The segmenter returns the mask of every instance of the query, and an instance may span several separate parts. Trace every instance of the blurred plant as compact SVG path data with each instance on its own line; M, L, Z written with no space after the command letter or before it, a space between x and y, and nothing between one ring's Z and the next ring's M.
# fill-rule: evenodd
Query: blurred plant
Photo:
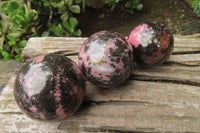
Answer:
M62 36L66 37L71 36L81 36L81 31L78 27L79 24L77 19L72 15L81 13L81 10L79 4L83 1L81 0L23 0L19 0L17 1L7 1L1 3L0 11L0 15L2 19L0 21L0 60L16 59L18 61L22 61L23 59L21 55L23 49L26 45L28 38L35 36Z
M184 19L185 17L184 13L183 15L182 13L180 16L180 19Z
M26 44L26 39L31 35L35 34L35 29L34 22L36 21L37 17L37 12L34 10L28 10L27 7L28 6L22 5L22 1L11 1L9 2L5 2L1 4L0 10L2 14L1 15L5 17L4 19L0 20L0 60L7 60L13 58L19 61L22 61L21 53Z
M77 28L78 24L79 24L77 19L74 16L73 18L73 14L79 14L81 11L80 5L79 4L83 1L81 0L49 0L51 1L46 0L38 1L34 0L31 2L32 8L34 8L38 12L39 16L42 29L41 30L43 31L42 36L62 36L66 37L73 36L80 36L81 34L81 30ZM49 29L45 31L43 29Z
M0 60L17 59L15 60L22 61L21 53L23 49L26 45L28 38L38 36L43 36L41 37L50 36L60 36L64 37L75 36L81 36L81 31L79 28L79 23L74 14L80 14L81 10L81 3L82 5L82 11L85 12L85 6L93 7L98 9L103 7L106 2L112 11L113 11L118 3L122 2L124 7L126 8L129 13L135 13L132 11L136 9L141 11L144 5L138 0L100 0L102 1L96 0L16 0L6 1L0 2L0 45Z
M127 0L127 2L125 4L126 11L130 13L130 14L134 14L134 10L137 9L135 10L141 11L143 8L143 4L139 1L141 0Z
M184 19L185 17L185 13L184 15L185 11L186 10L180 10L179 8L178 12L181 13L180 18L180 19Z
M105 0L105 2L108 6L108 8L109 6L112 12L116 7L118 3L119 4L121 1L122 5L124 3L123 7L126 9L124 10L131 14L134 14L134 10L136 10L141 11L143 8L143 4L139 1L141 0Z
M194 13L196 13L199 18L200 16L200 4L199 0L193 0L193 3Z
M105 0L105 3L110 7L111 11L113 11L118 3L119 3L120 0Z

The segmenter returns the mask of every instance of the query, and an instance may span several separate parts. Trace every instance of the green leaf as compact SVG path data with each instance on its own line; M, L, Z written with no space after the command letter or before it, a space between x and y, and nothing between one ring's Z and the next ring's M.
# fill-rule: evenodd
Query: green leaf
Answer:
M37 11L36 10L32 10L26 15L26 19L27 23L31 23L34 19L37 19L35 18L37 15Z
M4 58L4 60L8 60L10 57L8 53L9 52L3 51L1 52L3 53L1 53Z
M74 28L73 30L72 25L71 27L68 21L65 21L62 23L64 27L65 28L71 33L72 33L74 32Z
M42 0L42 1L44 5L44 7L50 8L48 7L50 7L50 3L49 0ZM40 3L40 2L41 1L37 2ZM34 2L36 1L31 1Z
M1 12L8 16L9 12L8 13L7 7L9 2L5 2L3 3L2 4L0 10Z
M21 9L20 8L17 12L17 15L24 17L25 17L25 12Z
M64 21L68 20L69 16L68 12L64 12L60 17L62 21Z
M19 5L16 1L12 1L8 4L7 8L9 12L12 12L16 10L19 6Z
M59 23L57 28L60 33L63 34L64 31L62 25Z
M3 2L0 9L3 10L1 9L6 9L9 3L10 2Z
M8 25L6 21L4 20L0 20L0 26L1 32L6 33Z
M139 4L138 6L137 4L137 10L140 11L143 9L143 4Z
M44 31L41 36L42 37L48 37L49 36L49 32L48 31Z
M13 16L10 16L12 20L13 23L17 25L22 25L22 22L25 22L25 20L23 16L15 15L16 16L11 17Z
M75 28L78 24L78 22L76 18L72 17L71 17L69 21L72 28Z
M77 37L81 36L82 33L80 29L77 30L77 31L72 34L75 36L79 36Z
M180 19L184 19L185 15L183 14L181 14Z
M74 0L65 0L65 2L68 6L69 7L72 5L73 1Z
M23 49L24 48L15 47L15 50L14 50L17 55L22 53Z
M23 62L23 59L21 55L19 54L15 56L15 58L16 60L21 62L22 60Z
M7 38L11 41L16 41L16 39L21 35L18 33L11 33L7 35Z
M53 25L51 31L57 36L62 36L63 32L64 32L63 29L62 25L60 24L57 25L59 26Z
M29 12L27 6L25 4L22 8L23 12L24 10L25 16L29 13L27 12Z
M54 8L60 8L64 5L64 1L60 1L59 3L53 2L52 5Z
M81 10L79 5L72 5L74 6L70 6L70 8L69 8L72 13L76 13L79 14Z
M67 7L65 5L59 8L58 9L58 14L62 14L68 11Z
M15 46L16 44L16 40L12 40L8 42L9 46Z
M24 48L26 46L27 42L26 40L23 40L19 42L18 46L22 48Z

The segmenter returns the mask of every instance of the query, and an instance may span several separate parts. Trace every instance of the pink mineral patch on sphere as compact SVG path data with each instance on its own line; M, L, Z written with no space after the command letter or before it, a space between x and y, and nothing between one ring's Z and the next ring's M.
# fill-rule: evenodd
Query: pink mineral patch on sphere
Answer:
M32 112L36 113L38 109L36 108L38 107L33 106L29 108Z
M36 63L40 63L44 60L45 56L46 55L42 55L40 56L36 59Z
M60 108L59 106L56 110L56 113L59 117L64 118L68 117L67 116L67 115L61 105Z
M145 30L148 26L147 24L143 24L138 26L137 26L130 34L127 41L132 45L137 48L140 44L140 39L141 37L140 32Z

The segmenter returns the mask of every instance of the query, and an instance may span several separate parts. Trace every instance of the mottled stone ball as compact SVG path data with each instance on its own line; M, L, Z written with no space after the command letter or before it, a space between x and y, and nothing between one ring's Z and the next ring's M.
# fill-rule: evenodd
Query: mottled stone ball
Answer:
M173 36L170 32L168 28L162 24L155 22L146 22L148 23L144 23L134 28L128 37L128 41L133 47L133 55L134 59L139 66L151 67L152 66L163 63L168 58L172 51L174 45L174 41Z
M61 120L75 113L81 104L84 98L86 89L86 84L81 71L80 67L73 61L66 57L50 54L46 55L42 55L35 58L33 60L26 63L24 65L20 70L17 76L15 81L14 92L14 96L17 103L22 112L31 118L41 120L48 121L52 121L52 120L56 121Z
M132 71L133 58L132 55L132 47L126 40L123 36L118 33L114 32L106 31L101 31L92 35L85 41L80 50L79 55L79 63L83 72L85 76L90 82L99 87L104 88L113 88L119 85L127 79L130 75Z

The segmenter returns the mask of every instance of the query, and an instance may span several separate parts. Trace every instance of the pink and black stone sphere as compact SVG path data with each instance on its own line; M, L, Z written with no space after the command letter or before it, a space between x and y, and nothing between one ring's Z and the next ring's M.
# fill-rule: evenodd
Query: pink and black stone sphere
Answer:
M164 62L169 56L170 55L174 45L174 41L173 36L170 32L167 27L162 24L155 22L147 22L135 27L128 37L128 41L133 47L133 55L134 59L139 66L141 66L150 67Z
M79 54L79 63L84 74L87 79L92 83L99 87L104 88L113 88L119 85L123 82L130 76L132 69L133 58L132 55L132 47L126 40L123 36L118 33L114 32L105 31L101 31L94 34L87 39L82 46L80 51Z
M22 67L16 79L14 89L14 96L17 103L22 111L31 118L40 120L49 121L54 120L56 121L61 120L75 113L81 104L83 100L85 95L86 87L85 81L83 77L82 72L78 65L74 62L66 57L62 56L54 55L51 54L47 55L42 55L27 63Z

